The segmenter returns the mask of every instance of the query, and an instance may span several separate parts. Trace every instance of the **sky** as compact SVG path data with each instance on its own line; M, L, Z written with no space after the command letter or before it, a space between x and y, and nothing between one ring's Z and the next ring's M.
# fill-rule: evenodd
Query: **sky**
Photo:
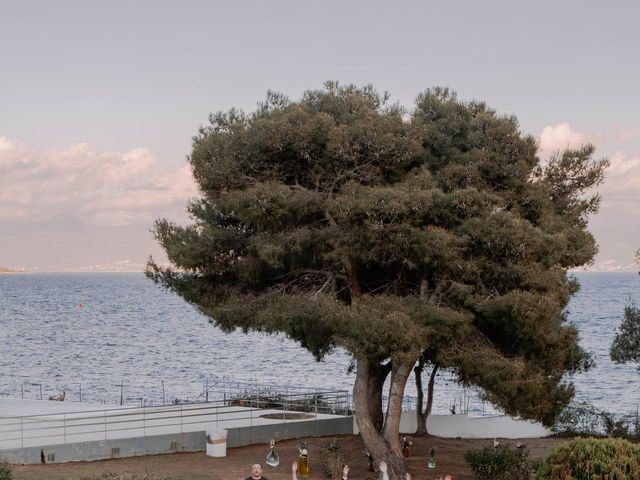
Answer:
M329 80L376 87L410 110L418 93L436 85L457 90L459 98L484 100L500 113L517 115L523 131L538 137L542 161L559 150L589 142L596 146L596 157L608 157L611 163L605 182L598 190L602 198L600 212L591 219L590 228L601 248L591 270L635 270L633 254L640 246L640 53L639 5L631 1L469 1L447 2L423 1L195 1L0 1L0 267L38 271L141 270L149 254L161 262L166 258L150 233L155 218L163 217L186 225L185 202L198 194L187 164L192 138L211 113L236 107L251 112L269 89L281 92L294 99Z

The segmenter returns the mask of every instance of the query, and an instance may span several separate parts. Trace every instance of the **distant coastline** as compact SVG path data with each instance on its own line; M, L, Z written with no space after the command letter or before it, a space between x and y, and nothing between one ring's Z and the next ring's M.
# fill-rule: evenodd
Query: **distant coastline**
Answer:
M145 269L110 269L106 268L102 269L80 268L58 269L46 270L48 269L28 269L12 270L4 267L0 267L0 275L4 274L9 275L40 274L44 275L55 274L145 274ZM617 274L624 275L640 273L636 265L635 268L606 270L577 268L568 270L567 273L571 275L596 274Z
M17 271L9 269L4 267L0 267L0 275L5 274L23 274L28 272L22 271Z

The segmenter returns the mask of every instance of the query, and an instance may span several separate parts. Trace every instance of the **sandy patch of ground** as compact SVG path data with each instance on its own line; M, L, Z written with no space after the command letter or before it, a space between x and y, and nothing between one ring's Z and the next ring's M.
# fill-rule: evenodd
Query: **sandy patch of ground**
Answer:
M14 480L74 480L107 472L122 473L128 472L145 473L178 480L232 480L243 479L248 475L251 463L263 463L270 446L265 444L228 449L226 458L209 458L203 452L157 455L88 462L74 462L62 464L27 466L14 466ZM465 452L470 449L477 449L493 444L493 439L445 439L437 437L414 437L411 455L407 460L415 480L432 480L447 473L453 474L455 480L472 480L471 472L463 458ZM354 480L377 479L377 474L369 472L362 442L359 436L337 436L344 449L346 458L354 464L349 477ZM290 463L298 457L297 440L284 440L277 443L276 450L280 457L280 465L275 468L265 466L264 475L271 480L291 480ZM551 437L523 440L530 451L530 458L543 458L553 447L565 440ZM312 474L310 478L319 480L324 478L318 467L318 453L320 448L337 437L323 437L309 439ZM437 450L435 469L427 469L428 451L435 446ZM514 446L518 440L506 439L500 440L504 445Z

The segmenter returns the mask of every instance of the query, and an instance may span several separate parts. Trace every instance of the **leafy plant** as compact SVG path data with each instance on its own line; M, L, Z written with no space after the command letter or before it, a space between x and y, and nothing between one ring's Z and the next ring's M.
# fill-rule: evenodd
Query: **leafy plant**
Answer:
M604 429L602 422L602 412L588 402L573 402L562 411L558 417L554 426L554 430L557 434L569 436L582 435L602 435Z
M619 438L627 438L631 436L630 425L626 422L624 418L620 419L616 419L612 414L604 413L603 418L605 432L607 436Z
M340 479L343 466L345 463L344 453L343 448L338 439L335 438L319 450L319 457L320 469L327 478Z
M615 414L598 409L588 402L575 402L563 410L559 416L554 426L554 430L557 434L565 436L607 436L619 438L634 439L640 439L640 416L638 412L628 415Z
M640 308L633 305L628 305L625 309L625 317L617 332L610 349L610 356L613 361L617 363L640 363ZM640 248L635 252L635 262L640 267Z
M529 480L530 464L528 460L528 451L525 449L513 449L499 444L497 447L486 447L480 450L470 450L465 453L464 459L470 466L474 474L474 480Z
M571 480L578 479L601 480L637 480L640 476L640 447L626 440L610 438L602 439L588 438L590 439L579 438L556 447L549 455L538 470L536 476L536 480Z
M12 480L13 476L12 468L9 464L0 462L0 480Z

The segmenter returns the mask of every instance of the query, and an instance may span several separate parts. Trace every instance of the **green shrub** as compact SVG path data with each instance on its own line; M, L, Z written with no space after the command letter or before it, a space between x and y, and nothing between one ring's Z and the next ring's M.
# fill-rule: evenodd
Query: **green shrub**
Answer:
M606 438L607 439L581 438L560 445L551 452L537 472L535 480L636 480L640 479L640 446L622 439Z
M572 402L570 405L564 408L556 420L554 427L555 433L564 436L593 436L602 435L605 429L603 423L603 411L588 402Z
M342 468L345 463L343 449L337 438L324 446L319 451L319 458L320 470L324 473L326 477L334 479L341 479Z
M12 473L12 469L10 465L5 463L0 462L0 480L12 480L13 476Z
M597 408L588 402L574 402L564 409L557 418L554 427L556 434L564 436L603 436L640 440L640 417L637 412L630 414L611 413Z
M603 413L603 421L606 435L610 437L629 439L638 438L638 418L636 414L635 423L624 417L620 418L616 418L613 414ZM635 429L631 429L634 425Z
M529 480L530 466L528 459L528 451L525 449L511 449L505 446L499 445L496 447L486 447L480 450L470 450L466 452L464 458L473 471L475 480Z

